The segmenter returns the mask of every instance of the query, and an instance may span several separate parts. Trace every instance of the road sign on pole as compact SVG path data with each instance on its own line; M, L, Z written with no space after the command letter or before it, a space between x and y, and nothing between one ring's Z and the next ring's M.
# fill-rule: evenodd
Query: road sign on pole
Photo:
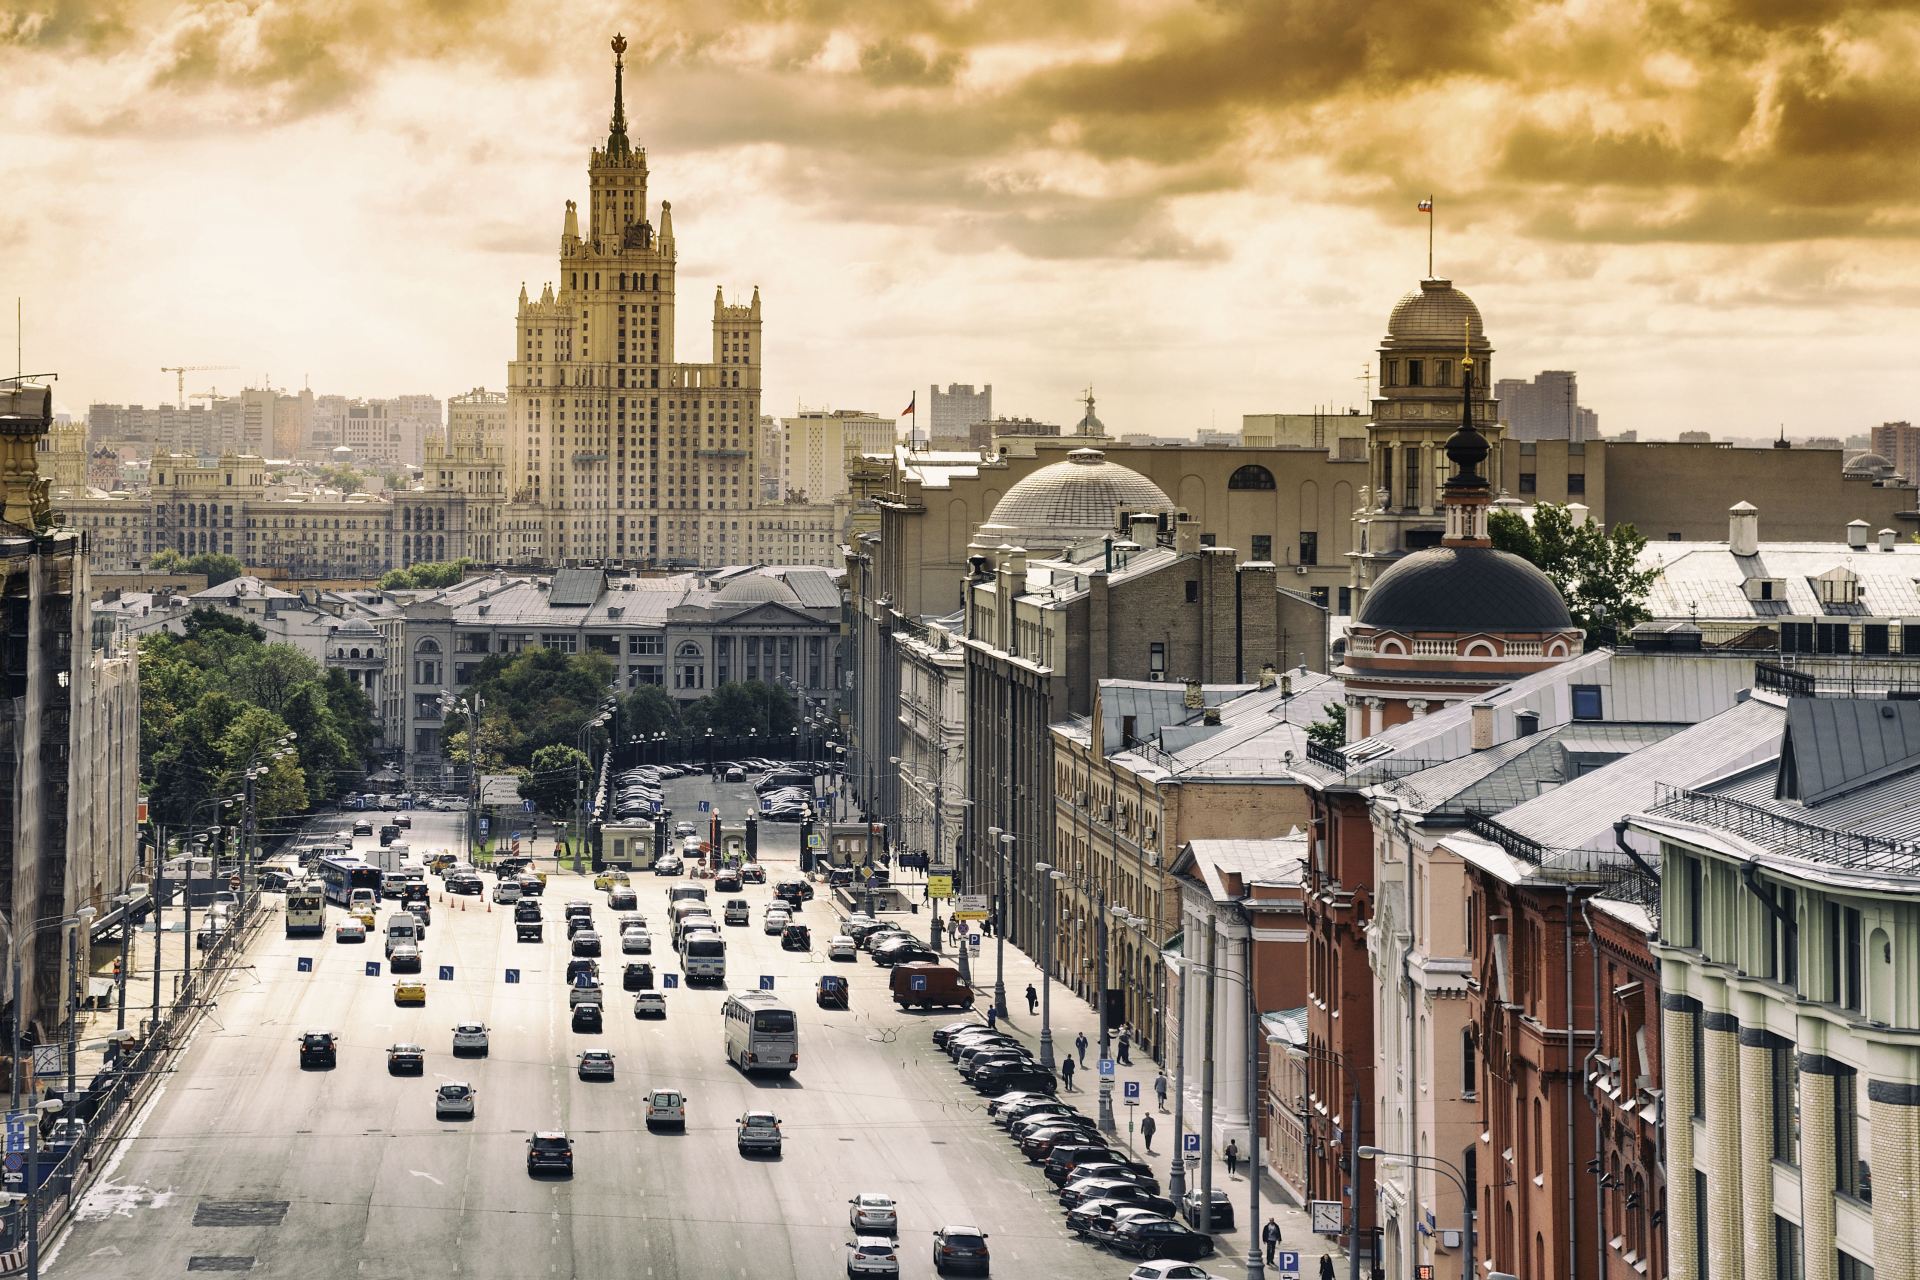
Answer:
M982 936L979 932L974 932L969 935L968 944L972 954L977 955L982 951Z
M679 975L675 973L666 973L662 975L662 984L664 989L677 989L679 984Z
M1137 1102L1141 1093L1139 1081L1129 1081L1123 1082L1123 1098L1132 1102Z
M759 989L765 991L771 991L775 989L775 980L773 975L761 975L759 978Z
M375 961L365 963L365 976L379 977L381 969L381 962Z
M1200 1134L1190 1132L1182 1135L1182 1150L1186 1153L1198 1153L1201 1145Z
M1276 1257L1277 1268L1283 1280L1297 1280L1301 1267L1299 1251L1292 1251L1282 1250L1277 1252Z
M454 978L454 966L448 965L442 965L438 967L438 980L443 981L452 981Z
M1110 1058L1100 1058L1098 1064L1098 1074L1104 1078L1112 1078L1115 1074L1115 1061Z
M313 971L313 958L304 956L297 958L297 972L307 973Z
M983 894L962 894L955 897L953 914L955 918L967 921L987 919L989 915L988 896Z
M521 979L521 971L516 968L509 968L505 970L505 982L508 984L519 984Z

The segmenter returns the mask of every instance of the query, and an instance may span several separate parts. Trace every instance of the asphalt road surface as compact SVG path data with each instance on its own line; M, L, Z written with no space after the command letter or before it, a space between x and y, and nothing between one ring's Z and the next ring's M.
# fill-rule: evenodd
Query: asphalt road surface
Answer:
M747 885L753 924L726 928L730 988L753 988L767 974L799 1015L801 1067L793 1077L743 1077L722 1060L721 988L666 990L667 1020L638 1022L619 983L618 939L608 937L606 1033L569 1031L563 903L584 898L608 935L615 915L588 879L559 874L547 886L545 943L516 943L510 909L437 893L426 937L426 1007L395 1008L392 975L366 976L366 962L383 960L378 935L364 946L284 937L277 919L268 921L245 969L217 993L217 1005L42 1267L49 1277L165 1277L218 1268L260 1276L544 1279L552 1277L818 1278L844 1275L848 1197L871 1190L900 1200L902 1275L932 1275L930 1233L945 1222L973 1222L990 1234L995 1274L1014 1277L1121 1277L1131 1266L1067 1235L1047 1182L1020 1158L928 1037L949 1015L902 1015L886 997L884 970L784 951L760 927L771 886ZM576 1172L570 1180L530 1179L523 1163L529 1133L564 1128L576 1142ZM776 1110L786 1133L782 1159L745 1159L734 1151L734 1118L751 1107ZM642 1091L656 1085L683 1089L689 1101L686 1132L647 1132ZM666 937L666 879L643 873L634 882L656 938L656 971L676 968ZM343 1040L337 1069L301 1071L294 1038L306 1028L335 1029ZM479 1093L476 1119L435 1121L433 1088L447 1080L471 1081ZM414 850L458 846L457 815L414 811ZM491 1056L456 1060L449 1051L452 1025L473 1018L491 1025ZM762 852L775 879L795 864L797 827L770 827ZM413 1040L428 1050L425 1078L389 1077L386 1047ZM819 1010L811 993L823 971L851 978L852 1010ZM616 1082L579 1082L574 1055L587 1047L617 1054ZM676 816L696 820L697 798L715 793L702 779L672 783ZM835 911L819 898L801 914L823 948ZM737 812L750 790L723 786L721 807Z

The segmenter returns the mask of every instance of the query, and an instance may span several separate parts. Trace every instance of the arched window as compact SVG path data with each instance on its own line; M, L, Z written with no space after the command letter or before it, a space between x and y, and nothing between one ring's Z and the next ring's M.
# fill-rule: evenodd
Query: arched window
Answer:
M680 644L676 651L676 656L683 659L699 659L701 655L700 647L689 640Z
M1272 473L1266 468L1257 464L1247 464L1236 469L1229 478L1228 485L1229 490L1274 490L1277 486Z
M420 640L416 646L416 653L423 654L438 654L442 651L436 640L429 637Z

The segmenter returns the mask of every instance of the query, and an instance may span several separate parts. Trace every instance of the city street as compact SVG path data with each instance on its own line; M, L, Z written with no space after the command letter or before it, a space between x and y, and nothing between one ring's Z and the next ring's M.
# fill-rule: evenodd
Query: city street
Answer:
M514 942L512 909L435 891L425 950L426 1007L396 1008L378 942L355 945L324 939L288 939L270 918L245 967L216 994L217 1006L52 1253L45 1274L65 1278L182 1274L191 1269L246 1269L253 1275L532 1277L832 1277L844 1274L848 1197L872 1190L899 1199L902 1275L932 1275L930 1233L945 1222L972 1222L990 1234L996 1275L1117 1278L1131 1265L1069 1235L1042 1175L1022 1160L928 1037L950 1014L901 1014L886 996L886 973L867 960L833 964L821 958L836 914L822 894L798 917L813 927L816 954L786 953L759 926L771 885L746 885L753 924L728 928L727 987L666 990L667 1020L636 1021L609 910L589 879L561 872L548 881L543 944ZM799 1016L801 1065L794 1077L743 1077L723 1061L719 1010L729 989L752 988L766 974ZM590 902L607 943L607 1031L603 1035L569 1030L562 907L572 898ZM782 1159L746 1159L735 1153L734 1119L750 1107L776 1110L786 1133ZM523 1164L529 1134L563 1128L577 1148L572 1179L530 1179ZM665 905L670 880L639 873L634 884L656 940L655 971L673 972ZM653 1085L683 1089L689 1102L686 1132L647 1132L641 1094ZM413 811L415 854L459 847L458 814ZM300 1070L294 1037L311 1027L341 1034L337 1069ZM474 1120L434 1120L432 1094L442 1081L471 1081L479 1096ZM760 853L774 880L796 867L798 827L766 825ZM452 1058L450 1028L469 1019L492 1027L490 1056ZM428 1050L424 1078L388 1076L385 1049L412 1040ZM574 1054L589 1047L617 1054L615 1083L579 1082ZM851 1011L817 1009L812 986L823 971L851 979ZM715 792L703 779L668 784L676 818L699 822L695 799ZM719 789L732 817L752 793L739 785ZM344 825L330 814L315 830Z

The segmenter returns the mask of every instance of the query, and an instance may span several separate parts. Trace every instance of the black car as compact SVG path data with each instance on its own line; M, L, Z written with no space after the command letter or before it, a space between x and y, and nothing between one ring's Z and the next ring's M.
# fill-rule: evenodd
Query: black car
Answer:
M1215 1188L1212 1193L1209 1228L1214 1231L1233 1231L1235 1226L1233 1203L1225 1189ZM1197 1187L1186 1192L1181 1204L1182 1216L1190 1226L1197 1230L1200 1226L1202 1199Z
M715 878L714 887L716 893L730 893L742 891L743 882L739 872L731 870L727 870L719 873Z
M598 934L590 930L584 930L574 934L572 940L572 954L577 957L598 957L601 953L601 940Z
M669 876L683 874L684 864L678 856L669 855L658 860L654 865L655 876Z
M334 1068L337 1064L337 1041L334 1033L327 1031L308 1031L299 1038L299 1065L302 1069L311 1068Z
M807 880L786 880L774 885L773 895L797 908L804 902L812 900L815 895L813 887Z
M534 921L540 921L542 917L541 905L537 902L523 898L515 903L515 922Z
M530 1176L550 1171L571 1175L573 1171L573 1145L564 1132L545 1131L534 1134L528 1141L527 1169Z
M407 973L420 973L422 969L422 956L417 947L407 946L397 946L389 957L389 968L394 974Z
M933 1235L932 1261L936 1274L944 1275L951 1271L969 1271L984 1275L989 1273L990 1259L986 1234L972 1225L948 1225L937 1228Z
M1066 1227L1078 1235L1094 1233L1111 1235L1116 1211L1121 1209L1146 1211L1165 1217L1172 1217L1173 1203L1165 1198L1136 1190L1100 1197L1090 1197L1075 1204L1066 1214Z
M479 876L469 873L458 874L446 878L446 889L449 894L460 896L482 896L484 891L483 883Z
M944 1048L951 1037L961 1032L979 1028L984 1029L984 1024L974 1019L967 1019L943 1025L935 1029L932 1034L933 1043L938 1047Z
M810 932L808 926L800 924L790 924L781 931L781 946L783 950L794 951L808 951L811 947Z
M1105 1143L1083 1134L1078 1141L1057 1141L1052 1143L1046 1155L1043 1175L1056 1187L1064 1185L1070 1178L1074 1169L1083 1164L1111 1159L1113 1152Z
M573 1007L571 1017L571 1028L574 1032L587 1033L597 1033L603 1031L603 1017L601 1007L593 1003L584 1003Z
M388 1070L390 1075L424 1075L424 1051L420 1045L409 1043L395 1043L388 1051Z
M259 887L262 891L271 892L282 892L287 889L290 878L287 872L276 870L263 870L259 875Z
M974 1079L973 1086L984 1093L1001 1093L1020 1090L1054 1094L1057 1089L1057 1082L1051 1073L1041 1068L1015 1065L995 1068Z
M872 957L877 966L890 968L902 964L916 962L939 962L940 955L924 944L914 940L901 940L892 944L883 944L872 952Z
M1124 1225L1114 1233L1113 1246L1118 1250L1145 1259L1169 1258L1190 1261L1211 1257L1216 1250L1212 1238L1171 1220L1149 1218Z
M540 920L536 919L531 921L516 921L516 940L522 942L539 942L543 940L544 928L543 924Z

